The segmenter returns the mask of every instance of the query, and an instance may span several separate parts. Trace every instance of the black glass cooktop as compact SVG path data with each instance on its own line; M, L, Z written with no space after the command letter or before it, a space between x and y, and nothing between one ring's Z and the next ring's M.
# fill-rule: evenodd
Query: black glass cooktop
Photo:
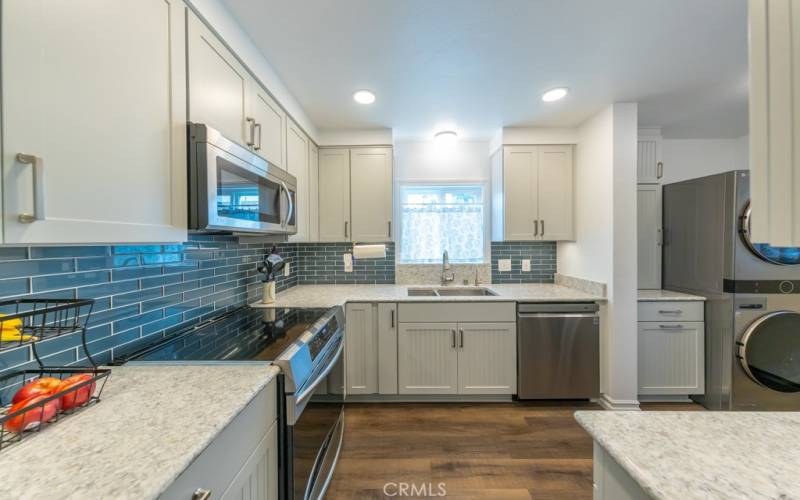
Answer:
M145 348L117 360L118 362L137 361L272 361L321 317L326 313L328 309L257 309L242 307L206 325L183 332L157 342Z

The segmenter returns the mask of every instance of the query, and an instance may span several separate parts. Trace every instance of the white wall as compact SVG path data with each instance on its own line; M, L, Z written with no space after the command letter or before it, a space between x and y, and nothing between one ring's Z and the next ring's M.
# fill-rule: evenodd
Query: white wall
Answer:
M229 11L217 0L187 0L212 27L262 83L291 116L298 125L316 142L318 133L317 129L302 107L282 81L268 61L263 56Z
M321 129L318 132L318 145L323 146L345 146L392 145L393 141L392 129L388 128L381 128L377 129L357 129L343 130Z
M664 164L662 183L666 184L675 182L738 169L749 169L748 159L749 135L734 139L703 139L681 140L662 140L662 160Z
M636 320L637 310L636 269L637 255L635 214L636 210L636 171L637 105L633 103L616 103L604 109L581 125L577 130L576 189L575 206L576 242L559 242L557 259L558 273L606 283L608 301L602 311L601 342L601 390L605 406L619 408L637 408L637 341Z
M451 145L441 145L430 141L425 142L398 142L394 144L394 158L395 180L400 181L420 180L435 181L475 181L488 182L490 178L489 146L488 142L457 142Z

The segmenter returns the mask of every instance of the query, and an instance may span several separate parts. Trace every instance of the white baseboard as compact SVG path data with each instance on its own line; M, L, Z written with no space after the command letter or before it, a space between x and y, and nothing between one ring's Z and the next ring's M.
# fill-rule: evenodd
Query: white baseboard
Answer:
M616 400L610 397L606 394L602 394L597 402L606 410L621 411L640 411L639 402L638 400Z
M669 403L693 403L693 402L688 395L639 395L638 398L640 403L650 402Z
M381 395L371 394L369 395L347 395L345 399L345 403L499 403L507 403L512 402L512 395Z

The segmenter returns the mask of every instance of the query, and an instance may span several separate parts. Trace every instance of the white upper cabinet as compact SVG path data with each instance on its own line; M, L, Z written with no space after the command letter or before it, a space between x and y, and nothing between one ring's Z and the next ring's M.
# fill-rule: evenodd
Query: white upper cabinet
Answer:
M800 203L796 202L800 188L800 86L800 28L800 3L796 0L749 0L749 122L750 182L752 217L751 229L753 241L779 247L800 247Z
M284 169L286 164L287 128L287 115L282 109L257 82L253 81L252 86L251 115L253 126L253 148L255 152L273 164Z
M573 218L574 169L573 164L573 146L539 146L538 191L538 200L539 238L543 240L556 241L574 239Z
M333 241L384 242L394 240L394 229L392 221L393 206L392 202L393 185L392 148L324 148L320 150L319 165L319 241Z
M388 148L360 148L350 150L351 217L352 225L352 240L362 242L383 242L392 240L392 151Z
M661 198L661 186L657 184L639 184L637 192L637 228L638 250L638 289L661 289L662 246L663 242Z
M637 145L637 183L660 183L663 175L662 150L662 145L661 132L660 128L644 128L639 130Z
M5 244L178 241L186 238L186 81L184 4L177 0L139 0L134 8L126 0L75 0L67 2L40 0L7 0L2 3L3 186L4 240Z
M289 237L289 241L298 242L309 241L309 227L310 221L309 206L309 140L303 131L290 119L288 122L286 134L287 140L287 154L286 169L297 179L297 188L295 204L297 227L297 233Z
M319 149L315 144L309 141L309 241L319 241Z
M551 146L507 146L503 148L502 163L495 156L492 163L493 201L492 207L493 237L495 241L511 240L522 241L540 240L551 241L570 240L574 239L573 205L574 201L574 162L573 145L555 145Z
M332 242L349 241L351 236L350 227L350 151L346 149L330 149L324 148L319 150L319 164L318 168L319 176L319 237L319 241Z
M193 12L188 12L188 34L187 41L188 65L189 121L206 124L220 131L225 137L247 147L252 147L254 143L252 120L248 122L249 96L251 89L251 78L247 71L208 27Z

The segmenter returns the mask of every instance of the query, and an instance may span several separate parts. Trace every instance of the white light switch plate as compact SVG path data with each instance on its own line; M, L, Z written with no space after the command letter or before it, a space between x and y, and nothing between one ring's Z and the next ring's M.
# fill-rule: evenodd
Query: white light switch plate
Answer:
M284 276L289 276L291 272L290 262L286 262L283 270L284 272Z
M348 253L344 253L343 256L344 268L344 272L353 272L353 261L352 254Z
M531 263L530 259L524 259L520 262L522 262L522 271L525 272L530 272L531 270Z
M498 262L498 267L499 271L504 272L510 272L511 270L511 259L500 259Z

